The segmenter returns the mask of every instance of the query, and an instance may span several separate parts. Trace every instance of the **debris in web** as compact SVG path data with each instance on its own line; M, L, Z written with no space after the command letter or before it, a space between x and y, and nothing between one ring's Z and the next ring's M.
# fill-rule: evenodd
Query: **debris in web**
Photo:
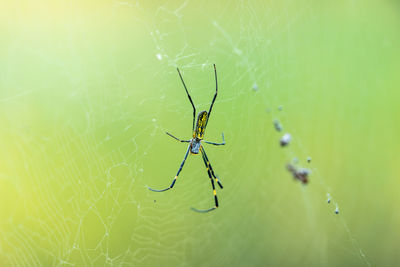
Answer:
M312 158L310 157L311 156L307 157L307 162L310 163L311 163Z
M298 180L304 184L307 184L308 182L308 177L310 173L310 170L305 168L297 168L293 165L290 163L288 163L286 167L287 167L287 169L292 175L295 180Z
M280 142L281 147L285 147L285 146L289 145L290 141L291 143L292 136L288 133L286 133L281 137Z
M327 202L329 205L331 201L331 197L329 193L327 193Z
M339 214L339 208L337 204L336 205L335 214Z
M283 128L281 124L278 119L275 119L273 122L274 126L276 130L276 131L280 132L284 129Z
M162 56L159 52L158 54L156 54L157 59L161 61L162 60Z
M278 108L279 111L282 111L283 110L283 106L281 105L279 105Z

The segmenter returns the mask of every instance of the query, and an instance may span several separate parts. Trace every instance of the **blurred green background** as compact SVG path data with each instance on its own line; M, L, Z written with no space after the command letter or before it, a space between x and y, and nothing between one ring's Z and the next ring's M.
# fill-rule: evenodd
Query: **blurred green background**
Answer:
M400 264L398 251L400 222L399 135L400 6L398 1L322 1L14 1L2 3L0 14L0 266L7 266L376 266L395 266ZM218 191L221 209L207 214L195 214L188 207L208 208L213 205L212 191L200 156L190 156L173 190L163 193L150 192L146 187L163 188L171 183L187 148L164 134L165 130L183 139L191 137L192 110L176 71L179 66L198 110L207 109L215 91L212 63L216 63L220 90L206 133L206 140L219 141L223 131L228 145L223 147L205 146L209 157L225 188ZM294 158L299 160L298 166L312 169L309 185L304 186L292 179L284 166ZM288 148L278 147L282 133L275 132L272 122L277 118L294 139ZM331 195L332 202L327 204L327 194ZM337 204L340 214L334 213Z

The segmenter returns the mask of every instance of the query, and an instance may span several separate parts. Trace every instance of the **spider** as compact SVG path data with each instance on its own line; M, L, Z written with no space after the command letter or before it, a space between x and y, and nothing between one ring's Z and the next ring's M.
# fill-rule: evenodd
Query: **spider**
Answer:
M215 187L214 180L218 183L219 187L222 189L223 187L217 175L216 176L210 163L208 157L202 144L202 142L218 146L221 145L225 145L224 135L222 132L222 143L216 143L203 140L204 136L204 132L208 122L212 109L214 103L216 99L218 91L218 87L216 67L213 63L214 68L216 87L216 91L210 106L209 111L202 111L198 113L196 125L195 123L196 109L178 67L177 70L181 80L190 102L193 108L193 124L192 126L193 138L189 140L182 140L178 138L167 132L166 134L180 142L189 143L188 147L183 160L176 175L173 180L170 186L164 189L158 190L148 187L149 190L156 192L163 192L173 188L178 177L182 169L189 154L198 154L200 151L211 183L215 202L215 206L209 209L204 210L200 210L192 207L193 211L205 213L214 210L218 207L218 200Z

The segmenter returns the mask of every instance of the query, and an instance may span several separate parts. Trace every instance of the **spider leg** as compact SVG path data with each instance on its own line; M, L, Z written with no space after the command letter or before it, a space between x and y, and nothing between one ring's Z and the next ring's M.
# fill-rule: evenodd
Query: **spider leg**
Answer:
M191 97L190 94L189 94L183 79L179 70L179 68L177 68L177 70L181 80L186 92L190 102L193 108L193 119L192 130L194 133L195 125L196 109Z
M201 146L201 149L202 157L208 172L209 172L209 176L211 173L211 175L216 181L221 189L223 189L223 187L220 181L219 180L218 176L216 176L210 163L203 146Z
M218 177L216 177L210 164L208 160L207 156L203 147L201 145L200 149L202 153L202 157L204 162L207 169L208 176L209 176L213 191L215 203L215 206L209 209L204 210L200 210L192 207L191 209L196 212L205 213L209 212L218 208L218 200L216 192L215 185L213 178L215 179L221 188L222 189L223 187L221 183L219 182Z
M216 146L221 145L225 145L226 144L224 139L224 135L222 132L222 143L216 143L203 140L203 142L208 143L206 144L218 145Z
M183 160L177 173L172 182L170 186L166 188L161 190L153 189L149 187L147 188L150 190L156 192L161 192L166 191L172 188L173 188L174 185L181 171L188 156L190 149L190 145L189 145Z
M182 140L178 138L167 132L166 133L166 134L175 139L178 141L183 142L190 142L190 140Z
M209 119L212 109L213 105L216 99L218 91L218 87L217 76L216 68L215 64L213 64L215 76L216 87L216 91L212 101L211 105L209 109L207 121L206 126L208 122L208 120Z
M192 210L196 212L202 213L206 213L216 209L217 207L218 209L218 201L216 193L215 184L214 186L214 181L210 175L209 176L212 186L215 202L215 206L209 209L203 210L201 210L191 207Z

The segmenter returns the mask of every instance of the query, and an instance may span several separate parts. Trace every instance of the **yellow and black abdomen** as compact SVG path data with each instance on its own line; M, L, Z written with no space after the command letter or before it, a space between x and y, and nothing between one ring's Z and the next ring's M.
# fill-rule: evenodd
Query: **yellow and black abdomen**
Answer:
M198 116L198 117L194 134L193 134L194 136L192 137L199 139L203 139L206 126L208 118L208 115L206 111L201 111Z

